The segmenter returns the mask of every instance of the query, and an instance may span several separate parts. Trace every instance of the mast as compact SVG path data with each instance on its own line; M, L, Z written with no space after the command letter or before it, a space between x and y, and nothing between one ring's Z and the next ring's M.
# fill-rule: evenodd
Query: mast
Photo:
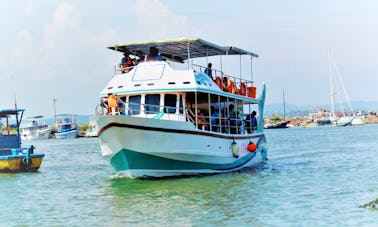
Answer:
M331 51L329 47L328 51L329 59L329 68L328 66L329 73L330 89L331 107L331 117L334 118L335 116L335 94L333 84L333 79L332 75L333 73L332 68L332 64L331 59L332 59L331 55Z
M284 122L286 118L286 109L285 105L286 107L285 102L285 97L284 88L283 91L283 104L284 116L284 120L283 118Z

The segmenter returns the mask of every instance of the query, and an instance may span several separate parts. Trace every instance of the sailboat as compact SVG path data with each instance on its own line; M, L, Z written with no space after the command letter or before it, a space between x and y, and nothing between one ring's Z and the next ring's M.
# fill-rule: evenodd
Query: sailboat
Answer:
M282 120L277 121L270 123L266 123L264 126L265 129L275 129L284 128L288 128L287 124L290 122L286 120L286 111L285 96L284 89L283 91L283 107L284 115Z
M364 124L365 120L363 116L358 116L354 113L349 97L347 93L341 77L338 70L337 66L332 56L331 49L328 50L329 56L329 72L330 88L331 94L330 92L331 102L331 120L335 126L339 126L358 125ZM350 111L346 114L343 103L347 103ZM335 104L338 103L339 111L335 113ZM337 102L335 101L337 97Z

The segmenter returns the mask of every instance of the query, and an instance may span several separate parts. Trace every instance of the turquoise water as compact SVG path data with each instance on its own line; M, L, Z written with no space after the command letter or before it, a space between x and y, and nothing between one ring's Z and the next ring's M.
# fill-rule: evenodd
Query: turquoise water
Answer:
M234 225L241 226L251 225L256 226L330 226L378 226L378 210L359 208L359 206L378 197L378 125L366 125L359 127L331 128L297 128L281 130L266 130L269 147L269 162L257 168L233 173L199 177L157 180L134 180L116 178L112 168L106 161L102 159L97 138L83 139L33 141L37 148L36 152L45 152L46 156L39 173L17 174L0 174L0 226L50 226L54 225L73 226L122 226L126 225L199 226L205 225L228 226Z

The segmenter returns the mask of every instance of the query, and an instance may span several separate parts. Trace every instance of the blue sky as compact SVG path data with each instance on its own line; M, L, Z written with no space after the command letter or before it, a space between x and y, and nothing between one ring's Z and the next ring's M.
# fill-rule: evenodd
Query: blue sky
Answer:
M352 101L378 101L377 89L378 81L378 3L374 1L304 1L298 0L284 1L274 0L256 1L208 1L202 0L194 1L184 0L96 1L21 0L3 2L0 6L0 27L2 31L0 38L0 109L13 107L15 91L18 106L26 109L26 116L38 115L53 116L53 98L57 98L56 107L57 113L93 114L100 92L113 75L113 65L119 61L120 55L116 55L105 47L113 43L184 37L198 37L222 45L234 45L258 53L260 57L254 62L254 78L259 88L264 81L268 86L267 103L279 103L282 99L282 89L285 89L286 103L302 105L329 104L328 56L328 47L332 50L347 91ZM235 67L238 73L238 64L229 66L231 71Z

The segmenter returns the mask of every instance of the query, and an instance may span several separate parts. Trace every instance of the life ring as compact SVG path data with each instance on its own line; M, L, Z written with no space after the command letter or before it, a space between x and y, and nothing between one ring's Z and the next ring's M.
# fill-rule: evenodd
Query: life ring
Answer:
M243 81L240 85L240 87L239 94L243 96L246 96L246 83L244 82Z
M25 157L23 158L22 159L20 163L20 166L21 170L26 171L28 171L29 170L31 165L32 165L32 160L30 157L28 161L26 157Z
M221 89L223 89L223 85L222 80L220 76L217 76L215 82L217 86Z

